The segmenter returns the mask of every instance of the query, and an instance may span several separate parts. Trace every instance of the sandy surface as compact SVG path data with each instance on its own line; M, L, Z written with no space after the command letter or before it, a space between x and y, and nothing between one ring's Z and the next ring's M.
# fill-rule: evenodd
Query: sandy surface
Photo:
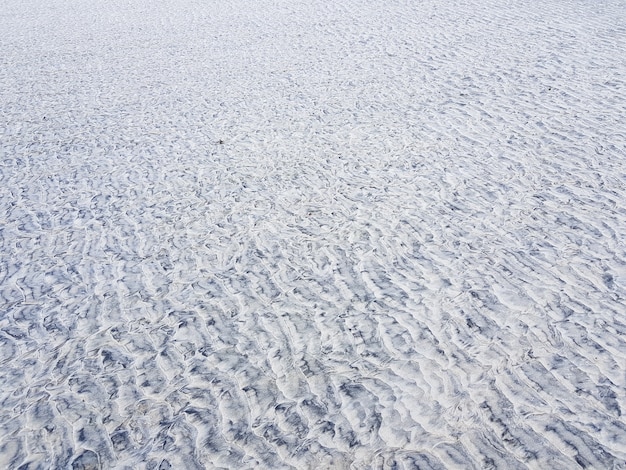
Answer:
M399 468L600 469L626 468L626 6L623 0L462 0L456 1L302 0L3 0L0 15L0 467L12 469L118 468L337 469Z

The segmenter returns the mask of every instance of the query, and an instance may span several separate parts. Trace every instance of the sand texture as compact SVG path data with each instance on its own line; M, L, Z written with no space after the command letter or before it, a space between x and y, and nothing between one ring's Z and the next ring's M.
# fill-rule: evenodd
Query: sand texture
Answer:
M622 0L307 0L3 0L0 10L0 469L531 469L626 469L626 3Z

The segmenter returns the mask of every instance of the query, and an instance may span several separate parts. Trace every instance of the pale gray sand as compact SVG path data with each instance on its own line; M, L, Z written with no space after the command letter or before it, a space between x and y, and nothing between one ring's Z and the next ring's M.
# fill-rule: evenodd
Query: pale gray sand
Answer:
M0 468L86 468L298 468L483 468L516 469L626 468L626 4L622 1L368 1L32 0L4 0L0 14Z

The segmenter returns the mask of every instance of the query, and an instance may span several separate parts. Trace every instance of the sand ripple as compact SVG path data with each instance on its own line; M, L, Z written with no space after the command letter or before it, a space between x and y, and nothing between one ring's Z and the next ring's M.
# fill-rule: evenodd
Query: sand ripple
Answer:
M399 468L606 469L626 466L626 130L626 9L622 1L497 2L493 0L388 2L130 0L26 2L7 0L0 17L0 463L3 468L230 468Z

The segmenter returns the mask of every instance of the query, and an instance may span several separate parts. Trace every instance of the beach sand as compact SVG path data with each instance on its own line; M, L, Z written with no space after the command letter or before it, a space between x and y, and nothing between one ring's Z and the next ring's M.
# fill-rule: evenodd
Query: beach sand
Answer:
M456 0L452 1L302 0L4 0L0 14L0 467L11 469L121 468L134 469L413 469L470 468L525 469L626 468L626 4L621 0Z

